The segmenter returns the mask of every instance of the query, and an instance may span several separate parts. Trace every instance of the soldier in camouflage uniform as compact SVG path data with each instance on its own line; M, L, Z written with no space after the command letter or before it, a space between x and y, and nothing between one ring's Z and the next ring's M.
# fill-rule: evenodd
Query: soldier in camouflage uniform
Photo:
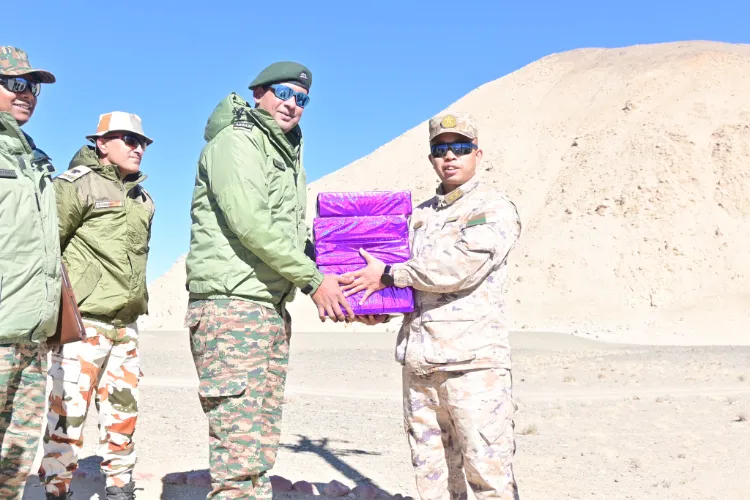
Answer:
M59 212L59 236L65 262L86 329L87 340L67 344L52 349L48 382L50 386L48 424L44 439L44 454L39 474L43 478L48 499L71 499L70 484L83 443L83 429L90 401L94 395L99 417L99 455L103 458L101 468L106 477L107 500L129 500L134 498L135 485L132 474L136 459L133 437L138 416L139 382L141 375L136 321L139 316L147 313L146 269L152 221L155 209L152 199L141 185L146 178L140 169L143 153L152 140L144 134L140 117L120 111L101 115L97 132L87 137L95 144L83 146L71 160L69 169L54 180Z
M189 301L186 319L195 364L199 379L198 397L209 422L210 467L212 489L207 498L228 499L271 499L272 495L268 472L274 465L279 442L282 407L292 323L285 305L294 298L297 288L311 297L318 307L320 318L344 319L355 318L335 276L323 276L315 265L305 221L306 176L302 161L303 138L298 124L308 102L312 76L309 69L294 62L279 62L264 69L251 84L255 108L234 92L220 102L208 120L204 135L207 142L199 157L193 198L190 248L186 261Z
M417 208L412 217L412 255L408 262L388 266L362 251L368 265L364 269L344 276L352 281L344 287L347 296L366 289L364 300L373 292L389 285L414 288L416 310L405 316L397 341L396 358L403 366L405 428L410 446L418 491L423 500L467 499L467 481L477 498L518 499L518 492L512 465L515 449L513 416L517 407L512 396L510 347L504 313L503 288L507 278L507 258L520 236L521 226L516 207L475 172L482 155L474 119L469 114L448 114L429 121L430 159L441 183L435 196ZM371 325L384 320L383 316L358 318Z
M4 500L20 500L38 448L44 413L45 376L43 371L46 352L45 341L54 334L60 306L60 249L57 234L57 217L55 196L51 176L54 171L49 159L21 128L33 115L42 84L50 84L56 81L52 73L31 67L26 52L15 47L0 45L0 497Z

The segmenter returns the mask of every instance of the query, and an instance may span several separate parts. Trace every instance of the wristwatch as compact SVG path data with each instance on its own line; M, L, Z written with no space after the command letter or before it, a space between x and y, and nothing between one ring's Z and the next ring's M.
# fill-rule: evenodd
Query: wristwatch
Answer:
M391 272L391 265L386 265L380 279L381 283L386 286L389 287L394 285L394 278Z

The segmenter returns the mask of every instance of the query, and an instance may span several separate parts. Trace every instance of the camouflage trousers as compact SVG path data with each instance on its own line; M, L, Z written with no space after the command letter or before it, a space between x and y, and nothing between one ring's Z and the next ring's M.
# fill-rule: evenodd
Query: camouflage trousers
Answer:
M417 489L422 500L462 500L467 498L467 481L478 500L493 498L517 500L519 496L512 466L515 448L513 415L518 407L512 398L511 372L506 369L481 369L457 372L438 372L425 376L416 375L405 368L403 372L403 387L405 426L415 472Z
M283 317L277 311L248 301L227 300L198 300L190 302L186 317L186 325L190 330L190 344L199 381L199 399L209 424L209 448L212 489L207 499L272 499L272 491L267 472L274 466L279 443L283 396L286 378L291 332L290 318L286 312Z
M17 344L0 345L0 497L4 500L20 500L38 449L44 415L46 379L44 375L45 347Z
M101 469L106 477L106 487L123 486L131 481L136 458L133 436L138 415L140 368L137 326L132 324L125 328L116 328L111 325L84 319L88 339L52 348L48 378L50 389L47 427L43 441L44 452L39 473L48 493L59 495L69 491L73 472L77 469L79 456L84 442L83 431L91 399L93 395L98 414L99 444L97 452L102 458Z

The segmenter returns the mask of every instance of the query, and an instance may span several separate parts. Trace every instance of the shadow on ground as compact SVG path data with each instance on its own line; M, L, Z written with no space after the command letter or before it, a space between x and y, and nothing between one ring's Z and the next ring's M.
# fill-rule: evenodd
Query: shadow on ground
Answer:
M374 487L379 497L389 497L393 495L379 486L377 482L365 475L347 462L344 457L360 455L380 455L365 450L341 447L331 447L332 443L347 445L349 441L335 441L325 438L315 440L303 435L296 435L299 439L298 444L284 444L280 446L294 453L308 453L316 455L324 460L350 482L346 485L352 488L361 485L370 485ZM198 498L200 494L202 499L210 490L210 486L206 483L210 480L208 471L204 469L166 474L162 479L163 483L163 489L161 500L169 500L181 498ZM329 483L312 481L311 478L288 478L291 482L306 481L315 486L321 495ZM283 498L288 495L293 494L299 497L310 496L294 491L290 492L274 490L274 498Z

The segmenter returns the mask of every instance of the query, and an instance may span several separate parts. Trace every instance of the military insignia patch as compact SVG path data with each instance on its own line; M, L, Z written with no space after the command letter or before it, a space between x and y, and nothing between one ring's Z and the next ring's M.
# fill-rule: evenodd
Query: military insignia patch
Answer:
M69 182L73 182L82 177L86 175L92 171L89 167L83 166L77 166L72 169L68 170L62 174L57 177L57 178L65 180Z
M240 129L251 130L254 128L254 124L252 122L246 121L235 121L233 125L234 130L235 129Z
M452 217L448 217L445 221L447 223L451 223L457 221L459 218L459 216L450 216Z
M274 166L282 171L286 169L286 166L283 160L276 158L274 158L273 161Z
M95 202L94 209L113 208L122 207L124 203L120 200L104 200Z
M446 115L441 121L441 127L444 128L454 128L457 124L456 117L452 115Z
M418 221L413 225L414 229L418 229L422 227L424 223L422 222L424 221Z
M0 169L0 178L5 178L14 179L18 177L17 172L11 169Z
M466 224L466 227L470 227L474 226L488 223L495 222L496 220L495 212L482 212L475 214L469 218Z
M459 188L458 188L448 193L445 197L445 201L447 204L451 204L463 197L463 191Z

